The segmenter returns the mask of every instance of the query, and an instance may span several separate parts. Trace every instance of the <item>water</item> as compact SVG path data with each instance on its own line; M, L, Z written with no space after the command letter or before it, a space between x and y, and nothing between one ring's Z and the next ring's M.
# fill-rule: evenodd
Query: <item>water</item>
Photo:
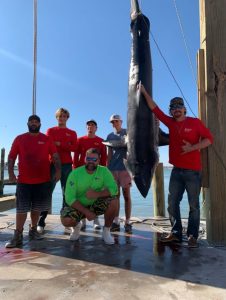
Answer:
M142 198L134 183L131 189L132 205L132 216L137 217L145 218L152 217L154 213L153 206L153 201L152 190L151 188L146 198ZM62 204L62 194L61 190L60 183L58 183L53 193L53 199L52 214L59 214L60 209ZM164 168L164 179L165 201L165 206L167 209L167 199L169 180L171 169L169 168ZM188 215L188 205L187 196L185 192L183 199L181 203L181 214L182 218L186 218ZM15 186L4 186L4 194L11 193L15 193ZM125 216L124 207L124 202L121 196L120 203L120 216ZM8 174L5 170L5 179L8 178ZM9 211L10 213L14 213L15 209ZM167 211L166 214L167 216Z

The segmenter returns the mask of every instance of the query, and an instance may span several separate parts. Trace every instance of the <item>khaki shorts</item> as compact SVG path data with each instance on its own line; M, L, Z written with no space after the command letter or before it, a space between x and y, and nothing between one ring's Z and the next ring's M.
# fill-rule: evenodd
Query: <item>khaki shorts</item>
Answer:
M131 186L132 185L132 181L131 177L127 171L125 170L121 171L111 171L114 177L116 182L118 185L119 186L123 188L127 188Z
M115 196L111 196L113 197L98 198L91 206L87 207L90 211L95 213L97 216L100 215L104 214L108 207L111 201L117 199ZM82 219L86 218L85 215L76 209L72 207L63 207L60 213L61 214L61 218L70 218L76 221L76 222L80 222Z

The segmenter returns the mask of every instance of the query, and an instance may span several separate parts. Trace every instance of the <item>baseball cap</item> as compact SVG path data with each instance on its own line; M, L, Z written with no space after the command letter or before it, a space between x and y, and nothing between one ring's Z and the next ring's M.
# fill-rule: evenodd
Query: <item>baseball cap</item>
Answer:
M114 114L111 116L109 121L111 122L115 120L119 120L122 121L122 120L121 116L117 114Z
M97 127L97 122L93 119L91 119L86 122L87 126L88 124L89 123L94 123Z
M37 120L40 124L40 117L34 114L34 115L29 116L28 121L28 122L32 120Z
M175 97L171 99L170 102L170 108L174 106L184 106L184 102L182 98L180 97Z

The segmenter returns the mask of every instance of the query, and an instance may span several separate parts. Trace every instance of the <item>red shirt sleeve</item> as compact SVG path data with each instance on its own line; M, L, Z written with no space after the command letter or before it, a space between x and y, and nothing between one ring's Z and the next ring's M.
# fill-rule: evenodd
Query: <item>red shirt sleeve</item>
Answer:
M199 129L200 135L202 139L206 138L210 140L209 141L211 142L212 145L213 141L213 137L210 131L203 123L200 119L197 119L199 123Z
M168 116L164 113L163 112L163 111L157 106L152 110L156 117L164 124L165 124L168 128L172 120L172 118Z
M106 166L107 164L107 155L106 146L103 144L102 144L100 152L101 157L100 160L100 165Z
M11 159L15 161L17 157L18 153L19 155L19 149L18 138L18 137L14 139L16 140L14 140L9 153L8 158L9 159Z

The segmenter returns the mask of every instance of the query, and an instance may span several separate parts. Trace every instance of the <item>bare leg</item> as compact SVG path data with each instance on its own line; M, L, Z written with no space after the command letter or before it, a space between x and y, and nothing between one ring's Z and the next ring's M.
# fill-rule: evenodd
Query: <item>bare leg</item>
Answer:
M126 187L128 188L124 188L122 189L125 203L125 211L126 221L128 222L130 220L131 216L131 206L132 208L131 202L130 187Z
M104 215L105 219L105 227L111 227L113 221L116 214L118 205L117 200L118 199L114 199L113 201L112 199Z
M40 211L37 211L31 210L30 214L31 220L31 227L33 228L37 226L40 215Z
M75 227L78 223L78 222L68 217L62 218L61 216L61 222L63 226L68 227Z
M27 217L27 213L17 213L16 216L16 230L20 231L18 232L23 232L23 228Z

